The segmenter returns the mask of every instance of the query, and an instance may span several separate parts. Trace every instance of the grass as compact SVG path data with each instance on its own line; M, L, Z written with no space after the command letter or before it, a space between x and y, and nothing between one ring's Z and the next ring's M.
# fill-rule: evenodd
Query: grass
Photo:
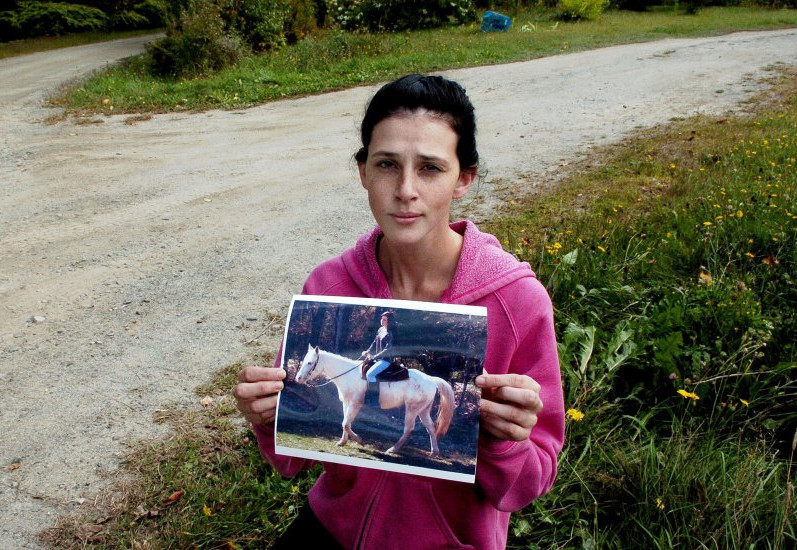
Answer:
M793 548L797 542L797 514L792 473L796 448L797 346L797 169L797 72L774 75L768 92L751 103L747 117L681 119L596 152L546 193L530 196L517 192L488 226L514 253L531 262L556 304L557 327L569 420L558 480L551 492L512 517L508 548ZM281 479L260 461L251 432L241 427L229 395L239 365L231 365L198 392L213 401L206 405L162 414L175 428L175 436L135 450L128 458L125 477L90 512L65 518L44 536L50 547L262 547L280 533L301 503L318 470L289 481ZM168 504L170 494L184 490L178 503Z
M42 37L4 42L0 42L0 59L64 48L133 37L159 32L150 28L145 30L106 32L91 32L48 37Z
M149 74L145 55L119 67L108 69L65 91L54 103L72 112L91 113L159 112L216 108L239 108L281 98L318 93L388 80L402 74L525 60L605 46L669 38L713 35L735 31L784 28L797 26L797 10L776 10L734 7L702 9L697 15L686 16L673 12L636 13L615 11L607 13L597 21L556 22L551 11L532 10L520 11L508 33L481 33L476 24L464 27L393 34L356 34L326 31L275 52L247 59L238 66L204 77L181 81L153 77Z
M790 503L797 417L795 409L797 350L793 336L797 331L797 131L797 73L774 79L772 91L753 116L730 119L698 118L677 121L595 154L551 192L543 196L510 198L514 205L488 225L517 255L530 261L553 295L568 406L585 415L579 422L572 412L558 480L552 492L513 518L511 548L632 547L669 548L789 548L797 544L797 509Z

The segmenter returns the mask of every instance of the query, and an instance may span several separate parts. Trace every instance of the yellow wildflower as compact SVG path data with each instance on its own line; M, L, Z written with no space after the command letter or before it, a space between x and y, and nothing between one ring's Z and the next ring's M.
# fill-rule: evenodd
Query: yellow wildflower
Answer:
M586 416L582 412L574 408L569 408L566 412L567 417L572 420L577 421L581 421Z
M686 398L694 400L699 400L700 398L695 393L686 391L687 390L680 389L676 392L683 397Z
M754 258L755 256L754 254L750 252L746 252L745 255L750 258Z
M699 275L699 280L698 282L706 285L709 286L714 283L713 282L713 278L710 274L705 272L701 272Z
M747 400L743 399L740 398L740 402L746 407L749 407L749 402Z
M606 248L605 248L602 246L598 245L597 248L601 251L605 253L607 252Z
M210 508L205 504L204 506L203 504L203 512L205 516L212 516L213 514Z
M657 498L656 501L656 507L661 510L665 510L665 506L661 498Z
M710 221L707 221L703 222L703 225L708 227L709 226L713 225L714 224Z

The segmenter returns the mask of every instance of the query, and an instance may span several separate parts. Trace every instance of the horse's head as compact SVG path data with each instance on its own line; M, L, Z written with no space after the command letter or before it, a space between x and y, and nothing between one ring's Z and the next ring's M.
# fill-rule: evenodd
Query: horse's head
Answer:
M296 376L296 381L299 383L305 383L315 378L319 373L318 365L320 357L320 350L318 346L314 347L308 344L308 350L302 361L298 372Z

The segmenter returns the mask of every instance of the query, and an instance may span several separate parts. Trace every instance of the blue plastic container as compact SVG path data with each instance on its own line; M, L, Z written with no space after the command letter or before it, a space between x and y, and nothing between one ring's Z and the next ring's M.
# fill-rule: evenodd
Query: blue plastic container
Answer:
M506 32L511 26L511 18L507 16L491 11L486 11L483 17L481 28L482 31L491 32Z

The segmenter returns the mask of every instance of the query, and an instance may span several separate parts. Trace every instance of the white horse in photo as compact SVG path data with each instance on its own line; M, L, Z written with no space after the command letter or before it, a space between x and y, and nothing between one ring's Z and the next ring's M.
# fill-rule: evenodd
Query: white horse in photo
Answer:
M440 378L427 375L418 370L409 369L409 379L393 382L379 382L379 404L382 409L390 409L405 405L404 431L401 437L387 452L397 454L409 438L419 417L430 437L432 458L439 456L438 438L446 434L453 416L455 396L449 383ZM360 375L361 360L354 360L321 350L317 347L308 346L308 350L301 364L295 380L299 383L306 384L322 375L336 385L339 398L343 406L342 436L336 445L344 446L350 438L362 445L362 439L350 427L363 406L368 384ZM431 418L431 411L436 393L440 394L440 402L436 427Z

